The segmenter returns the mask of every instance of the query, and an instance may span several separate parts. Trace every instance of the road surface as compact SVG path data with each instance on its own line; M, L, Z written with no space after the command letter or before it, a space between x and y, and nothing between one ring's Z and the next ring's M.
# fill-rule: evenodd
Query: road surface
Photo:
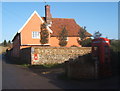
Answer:
M2 78L3 79L2 84L2 89L118 89L118 76L114 76L106 79L96 80L88 80L90 81L86 80L85 81L83 80L79 81L71 80L52 79L52 78L46 76L40 75L37 74L24 67L13 64L9 64L11 63L5 61L5 59L3 59L2 61L3 65L2 63L3 68L2 71L3 71Z

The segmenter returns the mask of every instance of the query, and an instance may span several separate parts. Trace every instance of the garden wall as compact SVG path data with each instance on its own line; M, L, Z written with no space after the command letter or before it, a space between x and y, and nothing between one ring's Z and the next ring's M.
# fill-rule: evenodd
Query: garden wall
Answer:
M25 63L34 65L45 64L53 64L64 63L64 62L69 60L71 58L76 59L76 57L88 54L89 53L91 53L91 47L30 47L28 48L24 48L20 50L20 56L21 57L17 58L17 62L18 61L21 63ZM7 53L8 57L12 59L12 60L15 59L12 55L12 50L9 50Z
M88 55L80 56L77 58L73 60L74 59L70 59L70 60L65 62L65 73L68 78L77 79L86 78L84 79L88 78L86 79L92 79L97 78L97 74L95 70L95 64L93 60L92 59L91 54L86 54Z
M91 47L68 47L70 48L62 47L32 47L31 50L31 64L35 65L40 64L50 64L63 63L71 58L73 58L73 59L79 56L85 55L89 53L91 53Z

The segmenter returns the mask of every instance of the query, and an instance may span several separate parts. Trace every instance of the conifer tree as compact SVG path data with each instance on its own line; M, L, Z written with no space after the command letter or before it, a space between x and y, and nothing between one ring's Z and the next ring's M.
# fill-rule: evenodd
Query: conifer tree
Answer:
M4 40L3 45L5 48L7 46L7 42L8 41Z
M48 42L49 38L48 40L49 34L49 33L47 29L46 28L46 24L42 24L41 26L40 39L41 44L45 44L48 43Z
M78 40L78 43L83 46L89 46L91 42L91 38L87 39L85 38L89 36L86 35L87 30L86 32L86 27L85 26L81 28L80 29L78 33L80 38L80 40Z
M9 40L7 44L8 47L12 47L12 44L10 40Z
M81 41L85 39L87 37L86 34L86 27L84 25L84 28L80 28L79 33L78 31L79 34L79 38L80 36Z
M66 46L67 45L67 41L68 33L65 27L64 27L60 33L59 36L59 45L62 46Z

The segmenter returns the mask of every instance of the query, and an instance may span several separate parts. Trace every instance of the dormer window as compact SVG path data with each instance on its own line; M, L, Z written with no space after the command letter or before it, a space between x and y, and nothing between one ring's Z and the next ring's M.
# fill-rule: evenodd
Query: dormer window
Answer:
M40 32L36 31L33 31L32 34L32 38L35 39L40 39Z

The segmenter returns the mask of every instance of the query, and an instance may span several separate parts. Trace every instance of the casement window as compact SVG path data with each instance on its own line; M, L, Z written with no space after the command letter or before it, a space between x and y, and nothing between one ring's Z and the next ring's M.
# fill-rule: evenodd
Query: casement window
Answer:
M33 31L32 34L32 38L35 39L40 39L40 32L36 31Z

